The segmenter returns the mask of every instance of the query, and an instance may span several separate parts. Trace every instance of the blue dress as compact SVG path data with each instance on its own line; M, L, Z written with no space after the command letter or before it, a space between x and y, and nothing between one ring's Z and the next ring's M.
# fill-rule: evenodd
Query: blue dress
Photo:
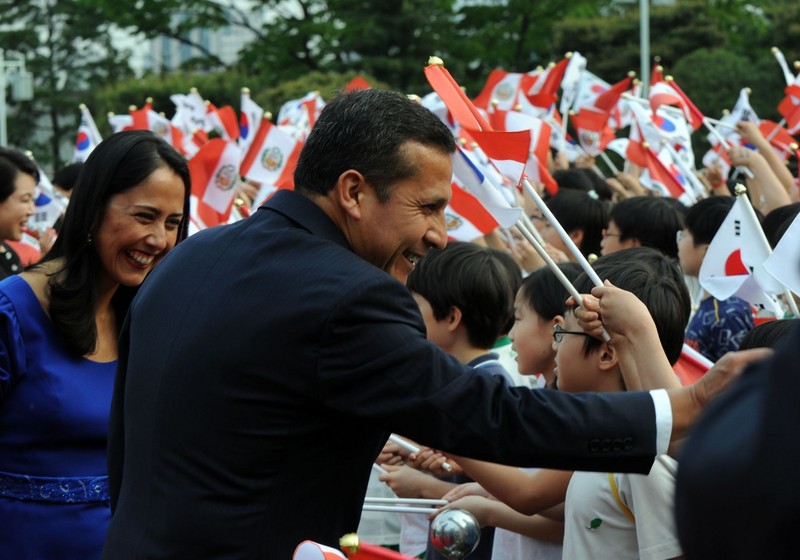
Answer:
M94 560L99 558L110 516L107 480L106 449L110 404L117 361L100 364L75 355L55 330L29 285L17 275L0 281L0 558L19 560Z

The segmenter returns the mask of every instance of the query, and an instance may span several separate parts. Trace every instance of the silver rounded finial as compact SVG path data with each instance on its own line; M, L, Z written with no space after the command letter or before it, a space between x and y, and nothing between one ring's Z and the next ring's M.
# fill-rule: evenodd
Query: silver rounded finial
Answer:
M429 536L432 544L439 553L450 560L461 560L475 550L480 540L480 527L476 518L466 510L452 509L443 512L432 521L430 528Z

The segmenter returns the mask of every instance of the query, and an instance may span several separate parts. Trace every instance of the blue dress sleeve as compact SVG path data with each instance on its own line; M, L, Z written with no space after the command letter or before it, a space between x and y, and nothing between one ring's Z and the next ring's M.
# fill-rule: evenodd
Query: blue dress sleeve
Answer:
M12 302L5 293L0 292L0 404L4 400L17 381L25 372L27 363L25 346L15 308Z

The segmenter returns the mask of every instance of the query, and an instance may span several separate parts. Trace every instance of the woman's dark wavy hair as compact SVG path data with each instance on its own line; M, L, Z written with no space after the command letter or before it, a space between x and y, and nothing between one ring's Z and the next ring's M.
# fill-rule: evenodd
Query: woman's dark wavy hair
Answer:
M97 333L94 313L97 302L102 264L93 245L89 241L90 237L100 226L108 203L113 196L130 190L141 184L157 169L167 166L181 178L185 186L183 218L178 229L177 242L187 237L191 183L187 163L175 149L150 131L121 131L102 141L93 151L85 163L74 189L64 219L62 228L52 248L37 266L59 258L64 259L64 267L49 278L50 295L49 312L51 320L68 345L81 355L88 355L96 349ZM119 286L112 300L119 330L138 287Z

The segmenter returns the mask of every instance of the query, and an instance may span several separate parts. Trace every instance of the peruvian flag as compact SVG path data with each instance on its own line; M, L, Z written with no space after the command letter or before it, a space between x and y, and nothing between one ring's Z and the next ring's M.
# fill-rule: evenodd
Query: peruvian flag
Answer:
M469 130L465 131L478 145L483 153L487 156L499 171L515 185L520 183L530 156L531 138L532 134L531 130L522 130L510 132L502 132L490 130Z
M80 104L81 117L75 143L75 149L72 162L81 162L85 161L94 148L103 140L90 113L88 107L84 104Z
M575 129L578 141L583 149L588 155L597 156L606 148L609 142L616 138L607 124L609 117L607 112L595 110L589 107L584 107L577 113L571 116L571 121Z
M196 207L193 205L191 218L200 229L211 227L226 223L230 216L239 176L239 162L241 158L240 149L236 143L217 138L208 141L188 163L191 179L191 191Z
M797 143L787 129L768 119L763 119L759 125L760 131L768 140L779 156L786 160L791 156L793 149L793 145Z
M500 226L506 228L513 226L520 219L522 211L520 208L512 208L508 202L494 185L489 182L479 166L465 150L459 147L453 159L453 182L462 189L476 198Z
M132 123L130 127L125 129L140 130L149 130L167 142L182 154L186 153L184 146L184 136L180 129L172 124L162 113L158 113L153 110L151 102L149 100L143 108L131 110Z
M301 143L284 132L267 119L263 118L251 145L241 162L241 175L252 181L266 185L278 186L291 180L302 147Z
M491 71L481 92L473 100L474 105L488 112L494 109L505 111L514 110L518 102L519 94L524 75L526 74L508 72L498 69Z
M797 134L800 130L800 85L792 84L785 88L786 95L778 105L778 111L783 116L786 121L789 134Z
M549 65L547 69L540 73L530 89L523 91L525 97L529 103L536 107L547 109L551 107L557 99L557 93L562 81L570 60L570 58L566 57L557 63Z
M243 88L241 92L239 128L239 139L238 141L243 153L246 153L249 147L252 143L262 120L265 111L252 99L248 88Z
M531 156L538 161L547 162L548 153L550 146L551 126L541 119L534 116L516 111L502 111L498 110L489 114L489 122L495 131L504 132L511 132L529 130L531 133ZM531 163L529 158L528 167Z
M452 197L449 204L445 210L445 218L448 236L451 239L459 241L472 241L495 230L499 225L477 198L460 187L457 182L452 182Z
M362 76L358 75L351 79L345 87L343 91L351 91L368 89L372 88L371 84Z
M771 294L781 294L784 288L763 268L771 250L761 242L763 235L760 224L756 221L754 212L746 207L750 203L743 196L738 196L732 208L709 245L700 270L699 277L701 286L716 298L723 300L735 295L758 308L771 312L776 316L781 316L781 306Z
M649 175L650 182L650 186L664 191L674 198L679 198L686 194L685 177L682 184L678 177L682 178L676 166L671 161L670 155L664 151L661 157L650 149L644 149L647 164L646 169ZM662 157L670 162L666 164Z
M229 105L218 108L212 103L207 101L207 107L206 120L210 125L212 130L216 131L223 140L235 141L239 138L240 130L235 110Z
M292 560L346 560L346 556L338 550L331 547L307 540L299 544L294 552Z

